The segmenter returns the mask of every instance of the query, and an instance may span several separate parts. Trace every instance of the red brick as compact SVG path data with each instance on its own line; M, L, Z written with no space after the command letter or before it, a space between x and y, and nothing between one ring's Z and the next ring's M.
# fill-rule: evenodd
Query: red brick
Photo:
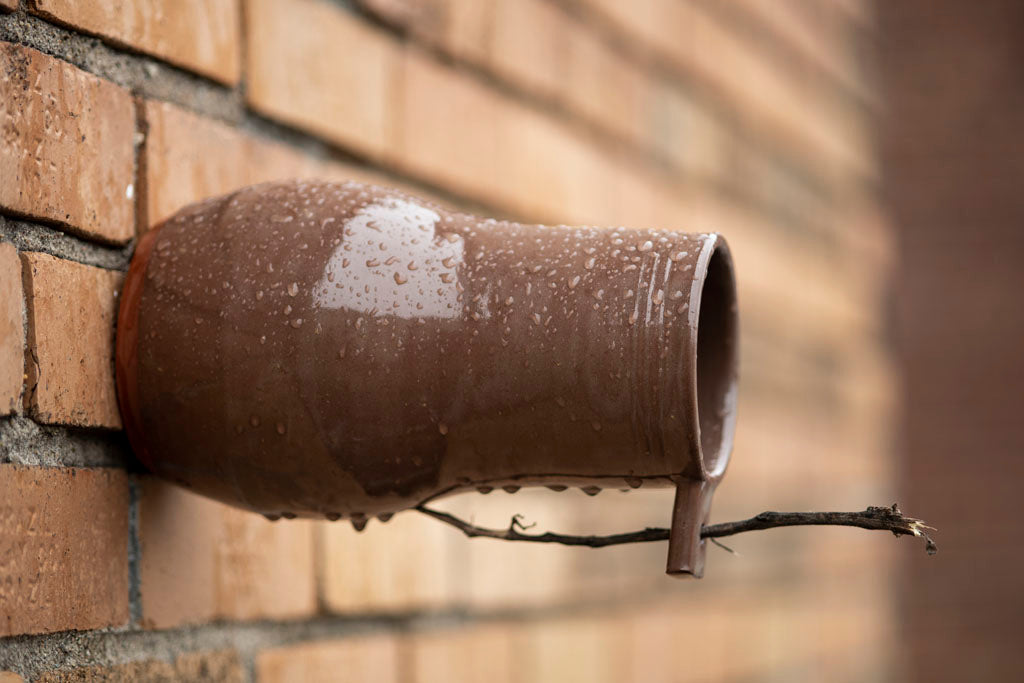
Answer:
M418 51L409 50L403 66L403 87L398 164L438 185L484 199L494 199L499 191L500 178L499 139L503 123L507 118L504 102L496 95L468 77L453 72ZM457 117L461 125L451 125Z
M21 265L16 248L7 243L0 243L0 416L16 412L20 404L25 369L24 356L23 294L22 288Z
M729 133L720 121L697 100L675 86L658 89L654 102L654 124L646 131L648 147L666 156L671 163L685 174L687 180L691 175L706 181L728 182L732 149Z
M47 254L28 252L21 253L28 320L28 341L30 360L27 364L26 406L34 418L42 422L120 428L121 422L116 399L113 364L114 325L117 309L117 292L123 274L60 259Z
M126 475L119 470L42 468L0 464L0 636L116 626L126 623L129 616L129 571L128 562L129 526L129 499Z
M116 3L85 3L72 0L34 0L32 11L46 18L88 33L96 34L115 43L147 53L228 84L237 83L240 73L240 0L134 0L129 10Z
M617 620L604 616L589 615L582 617L560 618L535 622L526 627L522 650L518 652L523 681L557 681L561 683L617 683L628 679L626 673L631 653L627 643L619 632Z
M558 100L589 120L631 140L645 143L649 103L653 86L648 74L619 55L596 33L547 2L535 0L359 0L361 4L384 20L409 32L417 39L495 73L501 78L537 95Z
M570 19L552 3L541 0L496 0L491 37L491 66L500 75L517 84L542 96L555 97L567 82L567 35L572 27Z
M617 627L618 634L631 653L631 667L622 680L649 681L653 683L679 681L680 672L686 672L685 680L704 681L742 680L772 675L784 679L791 678L793 669L813 658L821 634L816 632L805 603L813 601L813 593L806 584L798 593L773 585L773 597L766 599L764 592L754 591L741 596L729 595L727 591L708 591L706 585L688 595L666 595L662 599L641 605L621 617ZM834 678L821 672L816 678ZM737 648L735 642L743 642L745 647Z
M257 514L234 509L171 484L143 477L139 512L140 562L140 587L142 599L142 624L148 628L166 628L221 619L292 619L311 616L315 611L313 522L287 520L273 524Z
M434 520L412 512L400 513L386 525L373 519L363 533L357 533L348 522L319 525L319 574L321 585L321 599L328 610L340 613L359 613L435 609L460 603L465 585L464 541Z
M136 681L191 681L207 683L242 683L246 678L238 655L233 651L189 653L179 656L171 662L159 660L144 660L108 666L92 666L48 672L35 679L37 683L132 683Z
M774 39L785 44L809 62L819 65L831 77L865 99L873 101L874 95L862 70L861 61L855 49L856 41L844 40L835 25L843 22L823 21L823 15L836 9L842 12L841 2L833 2L828 9L794 0L775 2L771 0L740 0L737 4L739 10L747 13L768 30Z
M358 4L385 22L411 32L419 38L435 42L443 35L447 11L447 0L356 0Z
M647 144L646 138L651 126L651 105L658 86L653 77L617 53L596 33L575 22L561 39L568 44L568 62L566 79L560 90L560 96L569 107L585 118L634 143Z
M150 224L158 222L190 203L229 192L249 184L298 177L317 177L377 181L379 177L361 169L337 163L326 163L312 159L285 145L242 133L225 124L213 121L162 102L147 101L144 110L148 129L145 154L147 211Z
M242 133L225 124L209 120L166 103L149 101L145 105L145 118L147 127L145 156L147 212L150 224L158 222L190 203L229 192L244 186L266 180L283 179L308 173L312 163L280 144L258 140Z
M0 206L15 213L62 224L68 231L101 241L126 242L133 233L134 113L130 95L119 87L37 51L7 43L0 43L0 178Z
M262 652L255 658L256 683L367 683L396 683L400 680L399 671L399 643L394 635L356 636L342 640L328 640L283 647Z
M876 173L864 135L864 121L858 120L856 113L842 108L818 91L797 72L789 71L710 11L694 3L683 3L670 0L644 0L632 3L620 3L613 0L585 0L587 4L617 28L631 44L673 66L683 75L699 80L722 105L735 112L748 128L763 139L797 154L811 165L832 172L835 166L850 174L864 176Z
M493 32L496 0L357 0L359 4L386 22L400 28L419 40L443 50L455 56L486 67L491 53L490 37Z
M439 0L444 6L445 21L441 44L454 56L482 65L488 57L490 46L487 39L493 31L495 8L495 0Z
M397 162L408 171L454 191L537 220L585 223L609 221L608 205L615 200L611 161L569 126L531 108L527 108L476 79L451 71L418 51L410 50L405 63L401 137ZM457 116L460 126L450 125Z
M420 41L433 45L456 57L493 71L502 78L535 94L559 100L592 121L637 142L644 141L648 102L652 85L650 77L638 67L629 63L607 45L598 35L551 4L537 0L360 0L361 4L386 21L408 31Z
M513 129L503 136L502 156L506 164L505 186L516 202L539 220L550 223L595 224L621 223L611 209L616 195L614 177L627 171L616 167L612 159L594 145L592 139L573 130L573 126L528 109Z
M397 42L345 10L320 0L295 0L285 4L274 0L248 0L247 15L249 27L247 65L248 80L247 99L251 106L267 115L306 130L340 145L374 157L385 157L392 148L394 137L392 116L401 54Z
M490 683L512 683L525 680L518 676L520 653L516 651L521 639L523 629L519 624L511 622L477 623L467 628L434 630L415 633L409 639L407 645L409 660L408 683L432 683L436 681L444 681L452 683L473 683L481 680Z

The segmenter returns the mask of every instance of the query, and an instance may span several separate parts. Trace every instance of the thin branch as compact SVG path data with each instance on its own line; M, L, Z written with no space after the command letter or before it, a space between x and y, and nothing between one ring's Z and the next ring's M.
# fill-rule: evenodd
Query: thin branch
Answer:
M703 526L701 533L702 538L714 539L745 532L789 526L824 525L852 526L870 530L889 531L896 536L907 535L925 539L927 554L934 554L938 548L925 531L928 527L920 520L904 516L896 504L889 507L871 507L859 512L764 512L745 520ZM448 513L421 505L414 508L420 512L459 529L468 537L484 537L510 541L549 543L596 548L625 544L668 540L670 529L649 527L639 531L600 536L567 535L549 532L538 534L521 533L531 527L523 525L521 515L514 515L507 529L490 529L474 525Z

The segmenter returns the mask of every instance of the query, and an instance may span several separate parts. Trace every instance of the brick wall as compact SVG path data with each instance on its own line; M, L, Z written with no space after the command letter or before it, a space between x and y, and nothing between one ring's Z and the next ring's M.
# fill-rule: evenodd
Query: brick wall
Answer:
M715 520L745 517L764 509L858 508L891 500L890 424L895 401L881 315L890 264L890 236L878 202L872 120L878 105L865 53L875 20L861 1L559 0L144 0L130 12L67 0L0 0L0 462L0 668L29 680L251 680L498 681L881 680L893 663L892 539L851 530L781 530L734 539L738 557L711 548L707 579L683 583L663 576L664 547L623 547L597 551L472 540L411 512L357 534L346 524L268 521L195 496L144 474L127 449L116 407L111 354L118 286L136 236L186 203L259 181L296 176L348 178L396 185L453 206L525 220L723 231L731 242L738 272L742 327L742 391L736 453L712 515ZM598 497L526 491L456 497L446 507L500 526L516 511L556 530L604 532L668 523L671 492L604 493Z
M1019 196L1024 163L1024 4L1010 0L962 3L951 0L913 0L879 6L880 55L888 65L882 82L889 107L881 128L886 192L901 255L894 309L898 359L904 369L906 408L901 426L904 456L900 474L900 496L942 530L943 562L935 564L910 556L899 572L901 628L905 638L904 675L907 681L1003 681L1017 679L1024 668L1024 583L1024 551L1015 522L1024 516L1019 477L1024 473L1024 430L1021 426L1024 320L1024 204Z

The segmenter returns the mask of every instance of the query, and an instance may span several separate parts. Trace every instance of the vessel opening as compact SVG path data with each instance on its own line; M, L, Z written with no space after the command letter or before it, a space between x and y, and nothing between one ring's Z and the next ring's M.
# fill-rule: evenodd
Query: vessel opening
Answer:
M712 254L709 261L700 299L696 368L697 396L697 410L702 454L705 468L710 477L719 474L725 467L731 450L735 419L738 352L736 294L731 260L727 250L719 246Z

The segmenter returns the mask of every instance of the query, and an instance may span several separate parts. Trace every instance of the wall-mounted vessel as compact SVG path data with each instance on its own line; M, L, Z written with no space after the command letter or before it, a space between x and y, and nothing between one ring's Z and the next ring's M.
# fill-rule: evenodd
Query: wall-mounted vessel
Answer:
M735 415L737 329L734 279L728 250L720 235L660 231L525 225L455 213L392 190L352 183L288 182L256 186L185 208L141 238L127 278L121 304L117 344L118 387L124 421L134 450L151 470L209 496L274 517L348 518L358 526L441 495L462 491L544 485L557 489L574 486L593 493L605 487L676 486L668 572L701 575L703 563L702 523L729 458Z

